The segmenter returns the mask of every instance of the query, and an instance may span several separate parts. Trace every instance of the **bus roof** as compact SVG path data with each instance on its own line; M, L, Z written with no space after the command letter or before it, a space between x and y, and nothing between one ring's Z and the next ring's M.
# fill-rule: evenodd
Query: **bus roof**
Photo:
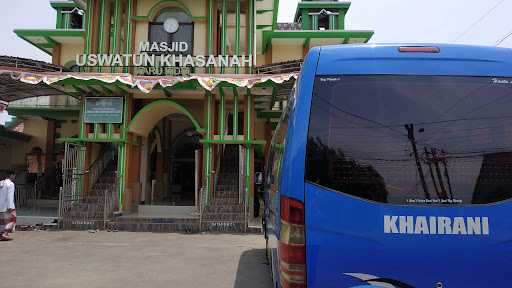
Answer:
M349 75L378 74L414 75L489 76L512 77L512 49L484 46L445 44L360 44L358 45L340 45L324 46L320 48L320 56L317 68L317 75L336 75L345 74ZM429 52L400 52L400 47L439 47L439 53Z

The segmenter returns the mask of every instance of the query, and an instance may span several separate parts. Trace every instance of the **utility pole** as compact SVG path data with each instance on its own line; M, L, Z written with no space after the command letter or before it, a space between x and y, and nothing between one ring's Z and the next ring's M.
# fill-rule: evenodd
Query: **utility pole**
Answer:
M449 173L447 168L446 153L444 150L441 150L441 160L443 164L444 168L444 172L446 177L447 182L450 196L450 200L451 198L453 201L453 193L450 178Z
M440 200L441 196L439 190L436 183L432 167L433 158L432 158L429 156L430 152L428 152L427 147L424 147L425 154L427 159L427 163L428 165L431 178L436 194Z
M425 179L419 158L414 133L414 125L412 124L405 124L404 126L407 131L407 135L409 140L410 141L412 146L416 164L421 181L423 190L426 198L429 200L431 199L426 183Z
M448 199L447 193L445 188L444 185L440 169L439 164L440 159L438 157L436 148L432 148L431 151L433 156L434 162L435 167L438 178L439 183L442 194L442 199Z

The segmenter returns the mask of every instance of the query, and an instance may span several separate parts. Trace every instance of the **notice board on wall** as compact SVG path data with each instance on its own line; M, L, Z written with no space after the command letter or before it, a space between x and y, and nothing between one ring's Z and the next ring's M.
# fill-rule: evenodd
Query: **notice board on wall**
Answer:
M123 123L123 97L86 97L85 100L84 119L85 123Z

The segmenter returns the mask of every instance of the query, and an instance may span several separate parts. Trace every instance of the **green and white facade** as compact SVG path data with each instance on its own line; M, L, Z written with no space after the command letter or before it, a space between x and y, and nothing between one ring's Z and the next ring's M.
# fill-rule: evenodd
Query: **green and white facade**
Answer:
M253 208L255 172L261 171L270 139L281 111L286 104L286 90L292 85L297 69L288 70L278 75L257 75L262 72L272 73L272 69L262 69L262 67L280 67L280 63L299 63L311 47L330 44L365 43L373 36L373 31L351 31L345 29L345 19L350 7L349 2L319 1L303 1L298 4L294 23L277 23L279 0L83 0L49 3L57 12L56 27L52 29L20 29L13 31L20 37L52 56L53 63L64 67L78 77L62 77L55 81L45 81L81 101L75 137L62 137L56 141L80 147L77 169L84 172L77 192L86 195L89 191L87 170L109 149L116 149L116 209L126 214L139 210L143 206L180 206L203 207L209 205L221 192L219 174L234 170L240 178L238 189L249 210ZM158 55L166 54L216 57L237 55L251 60L243 65L224 65L167 67L162 64L143 65L128 57L126 62L107 65L82 65L76 55L139 55L149 52L140 50L145 44L143 43L187 43L185 51L151 51ZM103 114L102 109L110 109L111 115ZM229 153L238 160L225 159ZM267 77L278 77L280 81L275 81ZM230 170L224 165L235 165Z

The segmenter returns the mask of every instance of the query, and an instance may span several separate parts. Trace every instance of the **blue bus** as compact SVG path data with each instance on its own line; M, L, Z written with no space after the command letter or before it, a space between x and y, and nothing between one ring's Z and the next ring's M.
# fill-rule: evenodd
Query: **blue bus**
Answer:
M305 60L298 80L289 98L271 144L265 174L265 211L264 228L275 287L339 288L344 287L458 287L512 287L508 268L512 267L512 117L512 49L459 45L387 45L348 45L320 47L311 50Z

